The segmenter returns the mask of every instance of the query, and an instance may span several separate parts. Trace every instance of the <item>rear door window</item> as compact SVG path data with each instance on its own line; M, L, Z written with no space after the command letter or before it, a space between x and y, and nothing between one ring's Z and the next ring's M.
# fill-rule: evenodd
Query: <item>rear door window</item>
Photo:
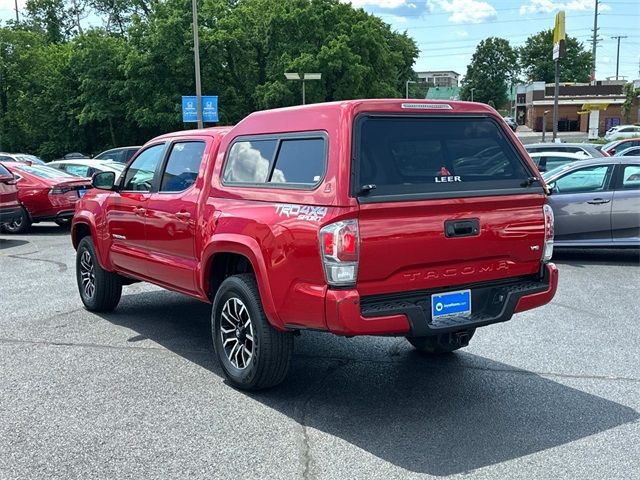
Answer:
M389 117L388 116L363 116L356 120L355 131L352 192L357 196L371 198L393 196L450 196L487 195L492 191L503 191L515 189L520 193L532 173L522 157L505 133L494 119L483 117L472 118L466 117Z
M622 183L622 188L626 190L640 190L640 165L626 165L623 170Z
M179 142L174 144L168 159L162 178L160 192L179 192L185 190L195 183L199 170L205 147L205 142Z

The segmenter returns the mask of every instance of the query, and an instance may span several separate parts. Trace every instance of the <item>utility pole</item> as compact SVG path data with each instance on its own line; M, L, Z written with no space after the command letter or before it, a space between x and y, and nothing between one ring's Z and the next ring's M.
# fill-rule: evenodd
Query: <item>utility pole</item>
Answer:
M597 39L598 33L598 28L597 24L598 20L598 10L599 0L595 0L594 22L592 42L592 56L593 64L591 72L591 80L594 81L596 80L596 53L598 38Z
M619 72L619 62L620 44L620 40L624 38L627 38L627 36L614 36L610 37L613 39L617 39L617 51L616 70L616 81L618 80Z
M16 23L19 23L19 15L18 4L18 0L15 0L15 9L16 19Z
M199 47L198 25L197 14L197 0L192 0L193 29L194 45L195 76L196 92L196 102L197 124L198 129L203 129L202 101L201 80L200 68Z

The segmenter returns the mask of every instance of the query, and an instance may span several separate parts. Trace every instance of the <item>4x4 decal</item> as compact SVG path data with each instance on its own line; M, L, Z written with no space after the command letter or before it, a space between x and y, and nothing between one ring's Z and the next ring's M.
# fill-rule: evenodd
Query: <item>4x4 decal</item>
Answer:
M276 204L275 207L276 214L280 216L289 218L294 217L300 220L312 221L317 222L322 221L328 212L328 208L315 206L290 204Z

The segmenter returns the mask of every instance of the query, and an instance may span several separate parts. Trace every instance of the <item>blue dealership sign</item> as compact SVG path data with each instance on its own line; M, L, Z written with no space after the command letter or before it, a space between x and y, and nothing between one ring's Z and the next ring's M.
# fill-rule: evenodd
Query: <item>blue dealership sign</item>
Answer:
M203 122L208 123L214 123L219 121L218 114L218 96L202 96L201 99ZM196 96L182 96L182 112L183 122L186 123L197 122Z

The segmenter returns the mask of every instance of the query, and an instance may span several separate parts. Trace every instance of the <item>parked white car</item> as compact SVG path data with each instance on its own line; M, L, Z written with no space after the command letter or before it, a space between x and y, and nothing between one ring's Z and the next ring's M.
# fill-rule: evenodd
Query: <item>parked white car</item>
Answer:
M634 125L619 125L608 130L604 137L606 141L611 141L615 139L632 138L640 136L640 126Z
M583 152L573 153L563 152L546 151L542 152L538 152L528 153L538 168L540 172L547 172L559 167L575 161L585 160L593 158Z
M117 178L124 169L126 165L112 161L103 161L92 159L81 159L71 160L60 160L48 163L47 165L74 175L82 177L92 177L94 173L103 172L114 172Z
M27 163L43 165L46 163L43 160L36 156L28 154L18 153L10 153L0 152L0 162L12 162Z

